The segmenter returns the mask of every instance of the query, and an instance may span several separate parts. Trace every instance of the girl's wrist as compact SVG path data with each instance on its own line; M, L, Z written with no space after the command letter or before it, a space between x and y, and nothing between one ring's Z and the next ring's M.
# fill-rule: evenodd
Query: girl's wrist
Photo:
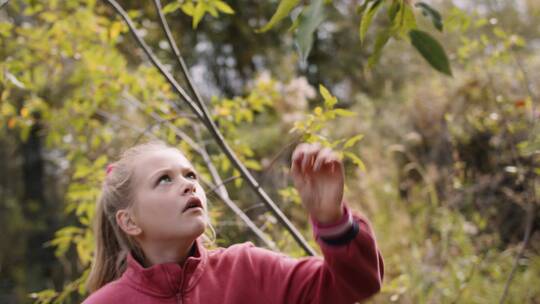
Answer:
M330 225L334 224L342 219L344 214L343 208L340 204L340 207L338 208L333 212L326 212L319 214L311 214L311 216L317 224L324 225Z
M311 220L313 228L315 235L325 238L331 238L339 236L348 231L352 227L353 221L352 214L346 204L342 203L340 207L341 209L341 215L338 219L333 219L332 222L328 221L327 222L321 221L313 216L311 216Z

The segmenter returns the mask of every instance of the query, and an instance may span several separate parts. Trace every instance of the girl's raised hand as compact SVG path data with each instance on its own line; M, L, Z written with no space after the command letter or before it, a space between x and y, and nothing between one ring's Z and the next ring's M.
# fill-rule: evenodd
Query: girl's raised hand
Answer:
M330 223L338 221L343 215L341 204L343 196L344 182L344 172L343 165L337 154L328 148L323 148L318 144L308 144L304 143L297 146L292 155L292 160L291 173L294 184L300 195L302 203L314 219L320 223Z

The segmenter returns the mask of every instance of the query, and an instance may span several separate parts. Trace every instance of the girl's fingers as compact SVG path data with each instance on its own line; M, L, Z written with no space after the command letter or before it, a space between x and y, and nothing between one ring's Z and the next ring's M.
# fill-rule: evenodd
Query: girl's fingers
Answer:
M305 151L301 166L301 172L305 173L308 166L312 163L314 158L320 150L321 148L322 147L318 144L315 144L307 146Z
M318 171L323 164L326 164L327 160L328 160L331 158L332 154L333 153L331 149L327 148L324 148L318 153L315 161L313 167L313 171Z
M291 173L296 174L300 173L301 167L301 163L304 157L304 153L308 145L306 144L300 144L294 151L292 155Z

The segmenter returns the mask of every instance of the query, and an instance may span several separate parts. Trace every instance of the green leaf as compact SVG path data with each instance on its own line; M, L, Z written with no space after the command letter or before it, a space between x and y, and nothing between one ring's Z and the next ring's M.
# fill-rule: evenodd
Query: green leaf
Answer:
M384 47L390 38L392 34L391 30L387 29L384 29L383 31L378 34L375 41L374 50L373 52L368 59L368 67L373 67L379 60L381 56L383 47Z
M216 17L218 17L218 9L217 11L216 7L212 6L207 6L207 9L211 16Z
M416 28L416 19L413 11L411 6L407 4L404 4L401 9L400 14L399 23L396 28L396 30L401 38L408 38L407 34L411 30Z
M366 170L365 164L364 163L358 156L353 153L349 152L344 152L344 155L350 159L352 160L352 161L360 170L365 172Z
M298 18L299 19L298 28L295 37L295 41L302 61L305 62L311 50L313 43L313 37L314 33L317 28L325 19L324 6L323 0L315 0L308 6L304 10Z
M218 10L226 14L234 14L234 10L226 3L223 1L218 1L220 0L216 1L213 4Z
M364 137L364 135L363 134L359 134L347 140L344 145L343 148L346 149L351 147L354 146L355 143L363 139Z
M442 32L443 30L443 24L441 16L439 12L427 4L423 2L419 2L415 4L416 7L420 7L424 16L428 16L431 20L435 28Z
M325 107L328 109L332 108L337 102L337 98L331 94L327 88L324 85L320 84L319 87L319 91L322 96L324 100Z
M382 0L377 0L373 2L372 2L367 10L363 15L360 24L359 32L361 44L364 40L368 29L371 23L373 18L381 6L382 2Z
M337 115L338 116L345 117L349 117L356 116L356 113L352 111L344 109L339 108L331 111L333 113Z
M194 29L198 26L199 23L202 19L206 11L206 4L205 4L202 2L198 2L196 6L195 7L193 16L192 25Z
M360 15L361 16L365 11L369 3L373 1L374 0L365 0L361 5L356 8L356 14Z
M195 7L193 3L191 2L187 2L187 3L182 5L181 8L184 13L189 16L193 16L195 11Z
M256 30L257 33L262 33L267 31L273 27L282 20L287 17L291 10L296 7L300 0L281 0L276 11L267 24L260 29Z
M428 62L432 67L438 71L447 75L452 76L452 74L447 56L443 48L436 39L435 39L427 33L422 31L416 30L411 30L409 34L412 44L418 51Z
M392 1L392 3L388 9L388 16L391 21L393 21L401 10L403 6L401 5L403 4L402 1Z
M262 166L255 160L249 159L244 161L244 164L247 168L258 171L262 170Z
M162 9L162 13L166 15L166 14L171 13L177 10L181 7L181 3L179 1L175 1L173 2L168 4Z

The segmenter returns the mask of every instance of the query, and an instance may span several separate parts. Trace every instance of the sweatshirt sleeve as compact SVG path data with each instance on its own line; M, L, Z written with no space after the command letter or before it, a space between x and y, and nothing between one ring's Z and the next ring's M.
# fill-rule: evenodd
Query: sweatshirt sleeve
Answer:
M370 297L380 290L382 282L384 269L382 257L377 247L375 238L369 223L363 216L351 213L350 209L344 205L344 217L336 223L328 225L322 225L312 220L314 233L324 257L310 257L295 259L260 248L253 248L252 262L259 261L260 263L262 286L272 286L268 291L269 297L276 299L276 303L321 303L344 304L354 303Z

